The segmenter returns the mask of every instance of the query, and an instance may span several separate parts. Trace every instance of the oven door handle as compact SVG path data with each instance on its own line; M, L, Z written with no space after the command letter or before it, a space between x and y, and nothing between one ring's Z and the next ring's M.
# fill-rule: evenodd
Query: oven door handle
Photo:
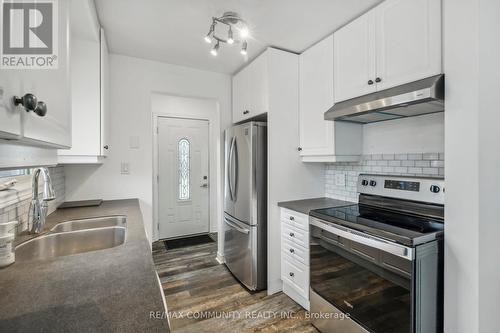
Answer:
M412 248L390 242L378 237L370 235L347 228L343 227L337 227L323 222L315 218L310 218L310 224L343 238L348 239L367 246L378 249L408 260L413 260L414 252Z

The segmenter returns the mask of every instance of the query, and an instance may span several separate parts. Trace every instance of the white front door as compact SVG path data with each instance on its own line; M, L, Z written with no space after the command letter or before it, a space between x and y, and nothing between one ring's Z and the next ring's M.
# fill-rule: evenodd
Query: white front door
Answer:
M188 119L159 117L158 122L158 161L159 179L158 208L159 234L160 238L173 238L209 232L209 179L208 144L209 138L208 121Z

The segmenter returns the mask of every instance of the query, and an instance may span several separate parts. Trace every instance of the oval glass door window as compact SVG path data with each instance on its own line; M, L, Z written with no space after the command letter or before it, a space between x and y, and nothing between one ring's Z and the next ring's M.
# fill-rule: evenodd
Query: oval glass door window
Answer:
M178 162L179 166L178 177L179 181L178 200L190 200L190 143L188 139L184 138L179 140L178 147Z

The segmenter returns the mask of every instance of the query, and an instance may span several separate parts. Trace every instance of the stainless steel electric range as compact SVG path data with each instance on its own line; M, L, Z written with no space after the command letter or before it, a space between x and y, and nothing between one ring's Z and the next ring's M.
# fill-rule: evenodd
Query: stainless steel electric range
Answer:
M310 283L311 317L314 325L322 332L425 333L442 332L443 282L444 179L360 174L358 181L359 203L347 206L315 210L310 213Z

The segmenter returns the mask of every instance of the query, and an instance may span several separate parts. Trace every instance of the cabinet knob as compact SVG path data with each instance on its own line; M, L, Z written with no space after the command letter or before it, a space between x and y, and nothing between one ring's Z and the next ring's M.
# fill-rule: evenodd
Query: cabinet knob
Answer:
M288 218L292 221L294 221L294 217L292 216L291 216Z
M289 249L290 253L294 253L294 249L292 248Z
M34 95L30 93L26 93L25 95L21 97L15 96L13 98L13 102L15 106L22 105L27 112L33 111L36 114L41 117L45 116L47 112L47 107L46 103L42 101L38 101L37 97Z
M46 115L47 111L47 106L45 102L41 101L40 100L37 104L36 108L33 110L38 116L43 117Z
M110 146L106 145L102 147L107 150L110 148L108 147Z
M244 112L243 110L243 114L246 114L244 115L249 114L249 110L245 110Z
M294 277L294 273L293 272L289 272L289 276L292 277Z
M383 80L379 77L378 76L375 80L376 83L378 83L382 81Z
M289 234L290 237L294 237L294 233L292 232L290 233Z
M374 83L374 81L372 80L368 80L367 84L368 82L368 85L373 85Z
M303 150L301 149L303 148L299 147L297 149L299 152Z

